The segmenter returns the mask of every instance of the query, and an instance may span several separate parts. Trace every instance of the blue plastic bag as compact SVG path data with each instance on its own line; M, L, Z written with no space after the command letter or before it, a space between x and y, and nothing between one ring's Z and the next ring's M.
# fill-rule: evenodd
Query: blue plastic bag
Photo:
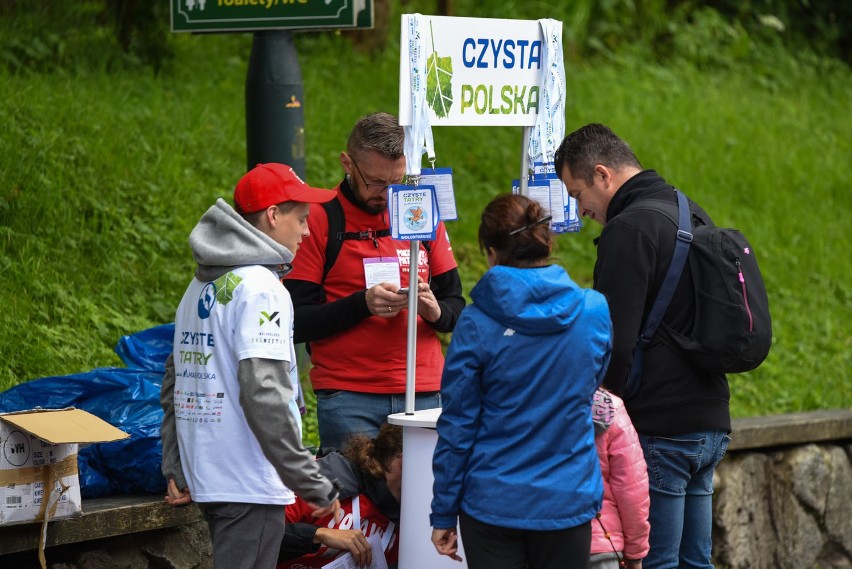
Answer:
M130 438L116 442L92 444L80 449L78 465L82 496L88 498L109 494L164 493L166 484L160 471L162 453L160 427L163 415L159 400L165 361L171 352L174 330L174 324L167 324L120 338L115 350L128 367L124 368L99 368L84 373L36 379L17 385L0 394L0 413L36 408L55 409L74 407L87 411L129 434Z
M128 368L135 368L164 373L164 364L173 347L174 323L169 323L135 333L135 334L121 337L116 345L115 351Z

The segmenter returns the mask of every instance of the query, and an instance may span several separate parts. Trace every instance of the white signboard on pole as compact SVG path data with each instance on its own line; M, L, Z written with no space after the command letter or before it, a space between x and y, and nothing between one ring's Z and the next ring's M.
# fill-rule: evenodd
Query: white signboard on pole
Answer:
M415 15L418 23L413 27L405 16L402 20L400 71L400 124L412 125L412 88L411 61L407 55L413 47L421 49L425 58L426 103L431 126L534 126L541 102L541 76L546 63L545 51L547 46L539 21Z

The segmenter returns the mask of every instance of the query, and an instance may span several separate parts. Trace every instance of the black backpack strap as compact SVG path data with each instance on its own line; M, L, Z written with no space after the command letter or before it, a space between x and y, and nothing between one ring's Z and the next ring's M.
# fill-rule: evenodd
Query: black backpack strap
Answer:
M661 287L653 304L637 343L630 372L624 390L624 398L630 398L638 392L641 381L645 349L651 342L662 319L670 303L685 266L691 242L693 238L691 221L691 217L686 196L675 188L678 202L678 229L673 257Z
M340 251L342 244L345 225L345 219L343 209L339 200L336 196L335 198L322 204L328 219L328 237L326 248L325 261L322 278L320 284L323 285L330 270L335 263Z
M392 235L390 229L359 231L361 232L345 232L345 216L339 198L335 198L322 204L328 219L328 238L326 246L325 259L322 278L320 284L324 284L328 274L335 263L341 250L343 241L352 239L359 240L374 240ZM431 252L430 242L422 242L427 252Z
M384 229L382 230L369 230L357 232L344 232L339 235L339 240L342 241L354 239L357 240L370 240L390 236L392 231L389 229Z
M337 197L322 204L328 219L328 238L326 246L325 259L322 278L320 284L323 285L331 269L335 263L342 247L343 241L352 239L359 240L374 240L392 235L390 229L372 230L357 232L345 232L345 217L342 205ZM427 253L431 253L431 242L426 241L422 243Z

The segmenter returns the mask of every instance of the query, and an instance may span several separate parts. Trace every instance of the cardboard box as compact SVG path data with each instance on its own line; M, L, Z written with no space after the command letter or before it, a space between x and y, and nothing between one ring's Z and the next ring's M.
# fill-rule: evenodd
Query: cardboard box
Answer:
M59 410L33 410L0 414L0 526L72 517L82 514L77 462L78 444L124 440L129 435L95 416L79 409L68 408Z

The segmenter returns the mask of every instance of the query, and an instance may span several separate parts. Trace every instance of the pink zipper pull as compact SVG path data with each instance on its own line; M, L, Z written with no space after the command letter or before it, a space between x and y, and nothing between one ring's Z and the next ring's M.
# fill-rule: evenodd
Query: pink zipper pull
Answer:
M749 332L753 331L753 316L750 310L748 302L747 290L744 275L742 271L741 264L739 258L735 258L735 263L737 267L738 271L738 279L742 286L743 297L744 301L744 305L749 317Z

